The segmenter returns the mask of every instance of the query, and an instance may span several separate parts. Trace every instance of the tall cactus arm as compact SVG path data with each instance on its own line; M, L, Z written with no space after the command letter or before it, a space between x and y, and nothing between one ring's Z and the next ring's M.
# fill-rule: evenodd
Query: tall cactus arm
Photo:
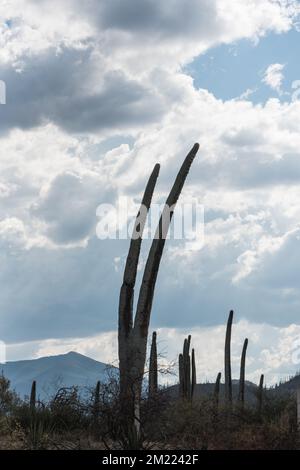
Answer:
M120 293L119 306L119 331L124 331L128 334L132 326L134 288L136 279L138 263L142 241L142 237L146 221L147 214L150 208L151 203L154 190L159 173L160 165L156 164L149 178L142 200L141 205L136 218L125 267L124 271L123 282Z
M145 268L138 300L136 316L134 324L134 328L140 330L143 337L147 337L147 333L149 324L152 304L157 276L160 263L167 234L177 201L180 195L190 168L199 148L199 144L195 144L185 159L180 169L167 199L150 249Z

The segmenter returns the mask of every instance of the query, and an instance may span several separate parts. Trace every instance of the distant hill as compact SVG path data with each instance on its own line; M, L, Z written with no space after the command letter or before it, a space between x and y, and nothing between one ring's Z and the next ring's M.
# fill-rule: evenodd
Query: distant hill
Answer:
M106 382L111 374L118 374L118 369L75 352L68 352L70 353L55 356L43 357L38 359L9 362L0 366L0 371L11 381L11 388L15 390L22 398L30 393L32 381L36 379L37 385L37 394L41 400L47 399L63 386L69 387L74 385L79 386L82 391L88 387L94 386L98 380ZM268 389L268 393L279 395L289 393L294 393L300 386L300 374L274 387ZM202 383L196 385L195 392L195 396L208 396L213 394L215 383ZM246 380L245 395L246 401L253 403L256 399L257 385ZM178 385L174 385L167 388L171 398L177 397L179 393ZM233 380L233 398L236 399L238 394L239 380ZM220 396L224 397L224 384L220 384Z
M48 399L60 386L68 386L76 385L82 388L85 387L94 386L98 380L103 381L107 381L109 374L109 370L116 374L117 369L75 352L68 352L70 353L54 356L44 357L32 360L26 360L10 362L0 365L0 371L11 381L11 388L15 390L22 398L26 395L30 395L31 384L34 379L37 383L37 395L42 399Z

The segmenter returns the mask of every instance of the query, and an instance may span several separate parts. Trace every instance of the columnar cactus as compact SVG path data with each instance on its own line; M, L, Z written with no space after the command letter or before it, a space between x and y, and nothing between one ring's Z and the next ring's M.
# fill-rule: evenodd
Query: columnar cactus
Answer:
M152 338L151 349L150 354L149 375L149 391L148 393L149 399L153 399L156 395L158 390L158 371L157 350L157 333L153 331Z
M190 354L191 334L184 340L183 353L179 355L179 394L181 398L188 399L192 400L194 393L196 385L196 376L195 353L193 348L192 353L192 360Z
M30 408L31 410L35 410L36 404L36 382L35 379L32 383L31 389L30 400Z
M226 331L225 346L225 400L227 404L227 405L231 406L232 402L232 388L231 365L231 335L233 316L233 310L231 310L229 314Z
M214 398L214 404L217 411L219 404L220 386L221 376L221 372L219 372L216 379L214 390L214 395L213 400Z
M141 208L137 215L125 267L122 287L120 292L119 311L118 343L119 349L120 395L121 408L123 413L124 422L129 432L133 433L133 426L137 437L140 433L139 424L140 402L146 355L149 325L156 280L168 230L176 204L183 187L191 165L199 149L199 145L195 144L185 159L181 167L167 199L149 252L145 267L139 294L135 318L133 318L133 309L134 291L142 237L147 215L151 204L152 197L159 171L160 166L156 164L150 177L143 196Z
M244 407L245 393L245 369L246 355L248 343L247 337L244 341L241 358L240 373L239 387L239 391L238 400L242 408Z
M192 371L191 388L191 399L193 399L194 394L196 386L196 371L195 356L195 352L193 348L192 351Z
M191 396L191 373L190 375L191 368L190 351L191 335L189 335L187 339L184 340L183 354L184 374L184 395L188 400Z
M259 414L261 413L263 404L263 393L264 379L264 375L263 373L260 377L260 378L257 395L257 409Z
M184 398L184 369L183 354L179 354L179 396L180 398Z
M97 418L99 414L100 400L100 381L97 381L96 388L95 386L94 405L94 417Z

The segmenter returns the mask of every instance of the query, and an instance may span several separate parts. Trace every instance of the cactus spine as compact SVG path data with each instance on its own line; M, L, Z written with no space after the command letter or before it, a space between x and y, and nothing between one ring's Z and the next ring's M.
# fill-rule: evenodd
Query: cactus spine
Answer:
M30 400L30 408L32 411L35 410L36 404L36 382L35 379L32 383L31 389Z
M240 373L239 387L239 391L238 400L241 405L242 409L244 407L245 395L245 369L246 355L248 343L247 337L244 341L241 358Z
M227 405L231 406L232 404L232 388L231 365L231 335L233 316L233 310L231 310L229 314L226 331L225 346L225 400Z
M150 355L149 376L149 391L148 393L149 399L153 399L156 395L158 390L158 372L157 351L157 333L153 331L152 337L152 341Z

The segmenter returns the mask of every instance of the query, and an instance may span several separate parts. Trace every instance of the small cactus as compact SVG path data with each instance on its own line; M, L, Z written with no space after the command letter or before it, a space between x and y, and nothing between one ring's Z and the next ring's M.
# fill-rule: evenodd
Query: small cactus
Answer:
M264 375L263 373L260 377L259 386L258 385L257 402L257 410L259 414L261 414L263 403L263 393L264 379Z
M31 410L35 410L36 406L36 382L35 379L32 383L31 389L30 400L30 408Z
M94 405L94 414L95 418L98 417L99 412L100 398L100 381L97 381L96 387L95 388Z
M245 393L245 369L246 355L248 343L248 339L246 338L244 342L243 347L241 358L240 373L239 387L239 391L238 400L242 408L244 407Z
M214 405L217 411L219 404L220 386L221 376L221 372L219 372L216 379L214 390Z

